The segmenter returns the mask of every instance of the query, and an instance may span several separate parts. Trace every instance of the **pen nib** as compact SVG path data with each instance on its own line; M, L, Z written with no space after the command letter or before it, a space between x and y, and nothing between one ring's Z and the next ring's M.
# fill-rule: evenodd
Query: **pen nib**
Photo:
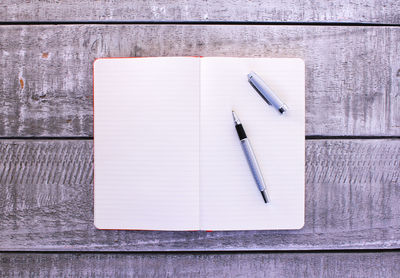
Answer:
M233 119L236 125L242 124L241 123L238 117L234 111L232 109L232 113Z

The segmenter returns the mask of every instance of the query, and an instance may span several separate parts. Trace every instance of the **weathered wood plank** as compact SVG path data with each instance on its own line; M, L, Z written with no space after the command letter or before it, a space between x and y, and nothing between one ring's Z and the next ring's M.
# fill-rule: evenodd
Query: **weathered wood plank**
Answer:
M101 254L85 253L81 254L61 253L57 254L45 253L22 254L18 253L0 253L0 276L5 277L121 277L239 277L305 277L309 278L316 277L398 277L400 273L400 252L366 253L314 253L234 253L212 254L187 253L173 254Z
M394 72L390 71L387 72L391 77L391 91L386 91L385 102L386 100L385 108L389 110L385 113L387 118L386 121L388 129L394 130L398 130L396 134L400 134L399 129L400 131L400 58L399 60L400 46L399 41L392 36L393 43L390 52L390 58L391 62Z
M92 63L96 57L157 56L254 56L277 57L303 57L306 62L306 135L400 135L400 118L399 114L400 90L398 72L400 65L398 61L400 33L400 28L288 26L164 26L69 25L65 26L9 26L0 28L0 67L5 70L0 71L0 98L1 108L0 136L92 136L93 121L92 106Z
M115 231L97 230L93 225L93 156L92 141L81 141L1 140L0 148L0 250L84 250L155 251L188 250L267 250L377 248L400 248L400 240L400 140L308 140L306 144L306 213L305 226L302 230L294 231L176 232L146 231Z
M257 0L253 1L245 0L238 1L234 0L198 1L194 0L172 1L157 0L153 1L131 1L127 0L109 1L70 0L66 2L62 1L21 1L3 0L0 5L0 18L4 21L91 21L95 20L108 21L247 21L270 22L282 21L287 22L344 22L396 24L400 23L400 5L396 0L383 1L365 0L343 1L311 1Z

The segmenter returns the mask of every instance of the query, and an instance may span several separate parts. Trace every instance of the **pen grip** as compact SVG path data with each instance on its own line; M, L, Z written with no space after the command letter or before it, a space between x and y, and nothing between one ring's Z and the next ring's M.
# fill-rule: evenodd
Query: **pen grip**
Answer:
M252 148L250 143L248 139L247 138L242 140L241 141L241 145L247 161L251 171L254 179L257 185L259 190L261 191L265 190L265 183L263 177Z
M248 138L247 137L247 136L243 127L242 124L239 124L235 125L236 130L240 141L241 140Z

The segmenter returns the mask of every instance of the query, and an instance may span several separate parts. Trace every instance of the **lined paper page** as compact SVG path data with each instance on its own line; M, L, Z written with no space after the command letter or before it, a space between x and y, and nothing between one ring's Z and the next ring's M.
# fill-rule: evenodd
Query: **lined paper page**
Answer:
M245 230L268 229L300 229L304 223L304 193L305 125L304 62L299 59L233 58L204 58L201 62L201 102L200 191L200 227L205 230ZM234 127L231 112L232 108L238 114L251 143L267 184L267 189L271 198L271 203L265 204L252 176ZM274 108L266 104L250 85L247 80L247 74L252 70L262 77L271 88L280 96L290 109L286 115L282 115Z
M94 191L95 198L94 207L94 219L96 227L102 229L184 230L199 230L199 58L165 58L101 59L96 61L94 67L94 158L95 168Z

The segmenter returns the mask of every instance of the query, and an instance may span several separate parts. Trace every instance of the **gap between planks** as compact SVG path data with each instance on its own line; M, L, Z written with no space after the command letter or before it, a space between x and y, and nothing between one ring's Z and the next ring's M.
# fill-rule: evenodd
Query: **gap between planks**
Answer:
M263 251L259 250L223 250L219 251L213 250L208 251L206 250L198 251L194 250L154 251L134 251L114 250L106 251L102 250L96 251L97 250L92 251L78 250L76 251L66 250L67 251L59 250L0 250L0 256L3 254L70 254L122 254L140 255L142 254L161 255L169 254L174 255L200 255L202 254L207 255L240 254L319 254L326 253L337 254L344 253L349 254L372 253L400 253L400 248L379 249L375 248L370 249L319 249L309 250L305 249L291 250L267 250Z
M313 135L308 135L304 137L307 140L376 140L383 139L381 140L393 139L395 140L400 139L400 136L335 136ZM6 137L0 137L0 140L91 140L95 139L91 136L82 136L62 137L64 136L58 137L49 137L45 136L33 137L29 136L27 137L23 137L19 136L19 137L8 136Z
M400 24L382 23L377 23L369 22L365 23L347 22L284 22L278 21L274 22L252 21L38 21L34 22L26 21L0 21L0 25L70 25L258 25L262 26L275 25L302 26L336 26L369 27L400 27Z

